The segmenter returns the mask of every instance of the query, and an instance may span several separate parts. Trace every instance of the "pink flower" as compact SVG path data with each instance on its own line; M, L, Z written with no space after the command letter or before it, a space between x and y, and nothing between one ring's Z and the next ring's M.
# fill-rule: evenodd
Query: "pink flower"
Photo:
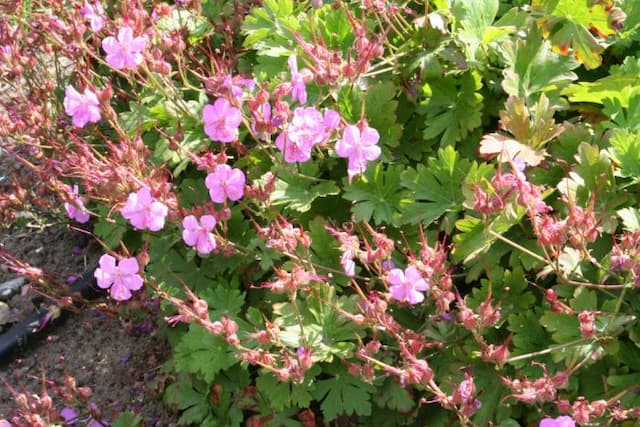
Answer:
M84 223L88 221L90 217L89 213L86 210L82 201L78 196L78 186L73 184L72 190L72 194L74 197L73 203L64 203L65 210L70 218L75 220L80 223Z
M226 199L236 201L242 198L244 194L244 187L246 179L242 170L231 167L225 164L221 164L216 167L215 171L206 177L205 184L209 191L210 197L213 202L220 203L224 203Z
M102 6L98 0L93 4L86 1L85 2L84 6L81 10L82 15L89 20L92 31L95 33L99 32L103 27L105 23L105 15L104 10Z
M329 130L333 130L337 129L340 124L341 118L340 114L336 111L332 109L327 109L325 112L323 122L325 127Z
M298 100L300 104L305 104L307 100L306 88L303 76L298 72L297 61L296 55L291 55L288 60L288 62L291 72L291 79L292 91L291 96L293 101Z
M567 416L560 416L556 418L545 418L540 421L539 427L575 427L575 421L571 417Z
M130 193L126 204L120 211L123 217L129 220L135 229L141 230L148 229L151 231L156 231L160 230L164 227L165 219L168 213L168 208L162 203L153 198L151 195L149 187L146 186L139 189L137 193Z
M418 304L424 300L424 296L421 292L429 289L429 286L415 266L410 266L403 271L396 268L389 271L388 279L392 286L390 288L391 296L398 301L406 301L412 304Z
M125 258L116 264L116 259L108 254L104 254L99 261L99 266L94 273L98 287L105 289L110 288L110 294L112 298L118 301L128 300L131 296L131 291L139 290L142 287L143 281L142 277L138 274L139 266L135 257Z
M377 131L370 127L366 127L361 131L356 125L349 125L344 129L343 138L337 141L335 148L336 153L341 157L348 158L348 170L349 182L356 175L363 173L366 169L367 162L375 160L381 155L381 149L376 145L379 139L379 135Z
M206 105L203 110L204 131L214 141L225 143L233 142L239 136L238 128L242 121L242 116L240 110L230 105L229 101L224 98L218 98L213 105Z
M133 29L125 26L119 29L117 40L114 36L106 37L102 42L102 48L107 53L106 62L112 67L116 69L134 69L143 62L143 57L142 52L145 48L146 44L146 38L141 36L133 38Z
M182 235L185 244L191 246L195 246L199 254L208 254L216 249L216 241L214 236L211 232L214 228L216 224L216 220L214 216L208 215L204 215L200 218L200 222L194 215L189 215L183 219L182 223L184 228Z
M100 109L100 105L98 100L96 94L87 88L85 89L83 94L81 94L72 86L70 85L65 88L65 97L63 103L66 113L72 117L72 121L75 126L82 128L89 122L96 123L101 119Z
M286 130L277 137L275 143L278 149L284 153L284 160L289 163L301 162L305 162L310 159L313 146L325 142L328 137L324 124L324 120L322 114L314 107L309 107L305 108L299 107L294 110L293 117Z
M241 76L235 76L227 75L222 83L222 87L226 88L230 90L231 95L236 101L241 102L243 97L244 87L252 91L255 87L255 83L256 83L254 79L248 79Z

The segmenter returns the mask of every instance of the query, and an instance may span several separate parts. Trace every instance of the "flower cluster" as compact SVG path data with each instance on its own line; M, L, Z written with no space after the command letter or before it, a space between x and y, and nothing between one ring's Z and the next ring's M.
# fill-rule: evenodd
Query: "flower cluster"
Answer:
M305 162L309 160L311 156L311 152L314 146L324 143L329 138L322 114L314 107L309 107L303 108L301 107L294 110L293 117L289 123L286 130L277 137L275 143L277 147L284 155L284 160L289 163L300 162Z

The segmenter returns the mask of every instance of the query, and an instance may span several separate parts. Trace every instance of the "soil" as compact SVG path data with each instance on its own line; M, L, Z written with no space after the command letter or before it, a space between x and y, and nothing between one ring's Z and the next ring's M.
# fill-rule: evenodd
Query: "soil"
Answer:
M163 375L160 370L162 363L169 357L169 348L161 332L157 330L152 307L147 306L140 314L125 316L113 313L113 302L103 298L86 304L79 313L63 316L45 327L39 335L0 360L0 377L6 386L0 385L0 419L10 420L19 413L14 397L16 393L22 393L42 395L43 382L53 400L55 408L74 407L83 415L75 425L86 425L90 405L101 410L105 420L112 420L117 413L129 410L141 415L146 426L175 426L178 416L163 405L161 398ZM0 230L0 241L7 250L19 258L53 276L56 283L68 283L95 265L101 252L86 234L70 230L65 226L51 226L37 230ZM31 290L24 295L14 296L8 303L9 310L7 328L14 322L26 317L47 300ZM74 377L77 387L89 387L92 395L85 401L72 405L63 402L56 391L64 388L66 374ZM0 264L0 283L17 276Z

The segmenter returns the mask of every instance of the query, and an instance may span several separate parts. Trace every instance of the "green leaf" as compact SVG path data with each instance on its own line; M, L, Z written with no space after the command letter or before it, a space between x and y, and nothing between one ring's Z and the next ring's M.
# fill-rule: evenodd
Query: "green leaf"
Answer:
M242 26L242 31L246 36L243 46L256 49L260 55L271 56L288 56L293 48L292 44L295 39L294 34L300 28L300 24L294 13L294 2L291 0L266 0L262 3L262 7L254 7L249 16L246 17Z
M455 235L453 238L455 245L452 251L452 257L458 262L463 260L467 263L474 259L479 255L489 249L497 239L496 234L504 234L513 226L521 221L527 211L524 207L517 205L514 212L509 213L505 211L492 221L486 227L481 219L469 216L457 221L455 225L461 233Z
M190 10L181 8L174 8L170 15L163 17L157 21L156 25L160 30L168 32L175 32L181 30L182 28L186 28L188 32L188 41L193 44L203 39L208 34L213 32L213 28L207 19L201 16L194 15Z
M458 152L453 147L449 146L439 150L437 158L429 158L426 166L418 165L417 169L407 168L401 175L402 186L408 189L412 195L413 201L403 209L402 218L404 222L415 224L421 221L427 226L447 212L457 212L461 210L464 197L462 190L462 185L471 167L471 162L466 159L461 160Z
M368 167L364 175L354 181L351 185L346 187L343 197L348 200L353 202L352 212L358 216L360 220L367 221L373 218L376 224L386 224L399 225L401 212L408 202L400 184L400 174L403 169L401 165L390 166L385 170L382 162L377 162L374 167Z
M631 132L620 129L614 129L610 138L611 150L609 151L612 159L618 166L616 171L617 175L624 177L630 177L636 179L640 179L640 132Z
M124 235L127 230L126 220L117 213L112 219L108 215L108 208L105 206L99 206L97 209L99 219L95 223L93 231L109 248L114 248L118 246L123 238Z
M234 365L236 361L233 348L221 337L213 335L197 324L191 324L188 331L174 348L174 356L173 360L175 368L178 372L188 372L197 374L209 384L212 383L217 373Z
M221 284L212 289L206 289L199 293L199 297L205 300L212 311L209 317L213 320L217 320L223 316L234 317L239 314L245 302L245 293L244 293L237 289L229 288L227 284Z
M423 133L424 139L428 140L440 136L440 146L453 145L457 142L461 141L472 131L480 126L482 122L483 96L478 92L482 86L481 77L474 73L465 73L457 81L452 77L427 84L423 88L426 100L422 102L420 112L425 115L426 128Z
M630 104L630 99L640 93L640 59L633 57L627 57L621 65L612 66L609 71L610 75L597 80L593 82L579 82L568 87L563 93L572 102L604 104L606 99L613 100L619 100L619 105L623 108L629 108Z
M381 83L373 83L368 89L366 93L365 106L366 115L370 126L376 129L380 135L380 144L390 147L397 147L400 143L403 128L401 124L397 123L396 110L399 101L394 100L396 89L395 85L390 81L386 81Z
M396 381L388 377L383 387L378 387L378 392L373 399L378 407L386 407L392 410L403 413L407 413L413 409L415 405L414 399L406 388L401 387Z
M208 400L208 392L207 385L198 380L194 382L190 376L182 374L178 376L178 381L168 386L164 394L164 400L168 405L175 406L182 411L179 421L180 425L187 425L191 423L198 425L202 425L203 420L207 419L212 413L210 404Z
M508 67L503 71L504 77L502 86L507 94L526 100L528 105L532 105L540 93L547 93L555 105L557 96L553 96L550 92L556 92L566 87L572 81L577 79L577 75L570 71L579 66L577 62L568 57L560 55L551 51L550 43L543 40L537 27L532 26L525 38L512 42L506 42L502 44Z
M480 65L482 57L478 58L478 49L515 31L515 26L509 26L499 27L493 25L499 9L499 0L456 0L453 5L452 9L455 15L459 15L460 23L462 28L457 33L458 37L465 45L465 50L469 61L478 61Z
M332 181L328 181L317 183L313 180L289 174L279 174L275 186L275 191L271 193L271 201L274 206L284 206L289 209L295 210L301 212L306 212L310 210L314 200L320 197L339 194L340 190L338 186Z
M307 408L311 402L312 398L311 392L315 391L315 385L313 381L313 375L306 374L305 379L302 383L296 384L286 381L279 381L271 372L262 372L255 381L259 392L270 402L270 407L279 412L290 407Z
M563 313L545 312L540 318L540 324L552 333L552 338L558 343L564 343L576 340L581 337L577 316Z
M116 420L115 419L111 424L112 427L138 427L143 421L142 416L131 411L120 412Z
M605 98L603 102L604 107L602 112L608 116L611 120L603 123L604 127L616 129L617 128L622 128L619 130L630 131L640 131L640 91L636 90L631 92L629 97L628 108L623 107L622 103L618 97L613 99Z
M493 296L500 296L502 303L502 315L506 317L513 312L522 312L530 309L536 300L535 296L528 290L528 285L522 269L518 267L512 271L504 270L502 278L500 273L490 281L485 279L481 281L482 285L481 288L475 288L472 293L472 296L467 298L470 307L474 308L480 305L486 298L490 289Z
M622 219L624 228L627 231L632 232L640 230L640 209L628 207L617 211L618 216Z
M330 421L335 419L341 415L370 415L372 409L371 396L375 389L373 385L365 383L359 379L350 375L343 366L333 366L327 373L332 377L328 379L318 381L316 389L313 393L313 397L317 400L322 400L321 409L326 421Z
M531 7L534 12L544 14L537 22L543 30L544 34L558 51L568 54L568 49L572 48L574 57L584 64L587 69L597 68L603 62L600 53L605 49L592 34L591 30L604 38L617 34L615 30L610 26L609 15L614 2L610 0L598 0L589 2L584 0L532 0Z
M574 298L571 300L570 305L575 311L596 310L597 308L597 295L595 291L584 288L578 287L574 292Z
M545 348L549 345L549 339L547 334L539 322L539 317L541 314L542 309L534 306L533 310L528 311L514 312L508 316L508 330L514 333L512 342L514 347L511 354L513 356L517 356L539 351L540 349ZM519 368L530 365L530 360L523 360L510 363Z

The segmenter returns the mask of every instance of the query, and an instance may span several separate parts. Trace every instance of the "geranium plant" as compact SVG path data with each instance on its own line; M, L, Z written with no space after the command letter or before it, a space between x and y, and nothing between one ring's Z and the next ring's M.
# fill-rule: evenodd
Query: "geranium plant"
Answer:
M639 417L638 306L640 212L635 198L640 180L637 41L640 10L633 1L458 0L396 3L384 1L185 1L162 3L34 0L18 5L0 20L0 73L9 84L22 85L24 96L7 100L0 117L4 148L32 170L62 201L71 220L93 219L93 231L106 250L95 278L117 304L129 299L162 299L162 320L173 346L166 402L182 412L180 423L202 425L403 425L561 425L621 422ZM48 60L62 70L54 76L36 66Z

